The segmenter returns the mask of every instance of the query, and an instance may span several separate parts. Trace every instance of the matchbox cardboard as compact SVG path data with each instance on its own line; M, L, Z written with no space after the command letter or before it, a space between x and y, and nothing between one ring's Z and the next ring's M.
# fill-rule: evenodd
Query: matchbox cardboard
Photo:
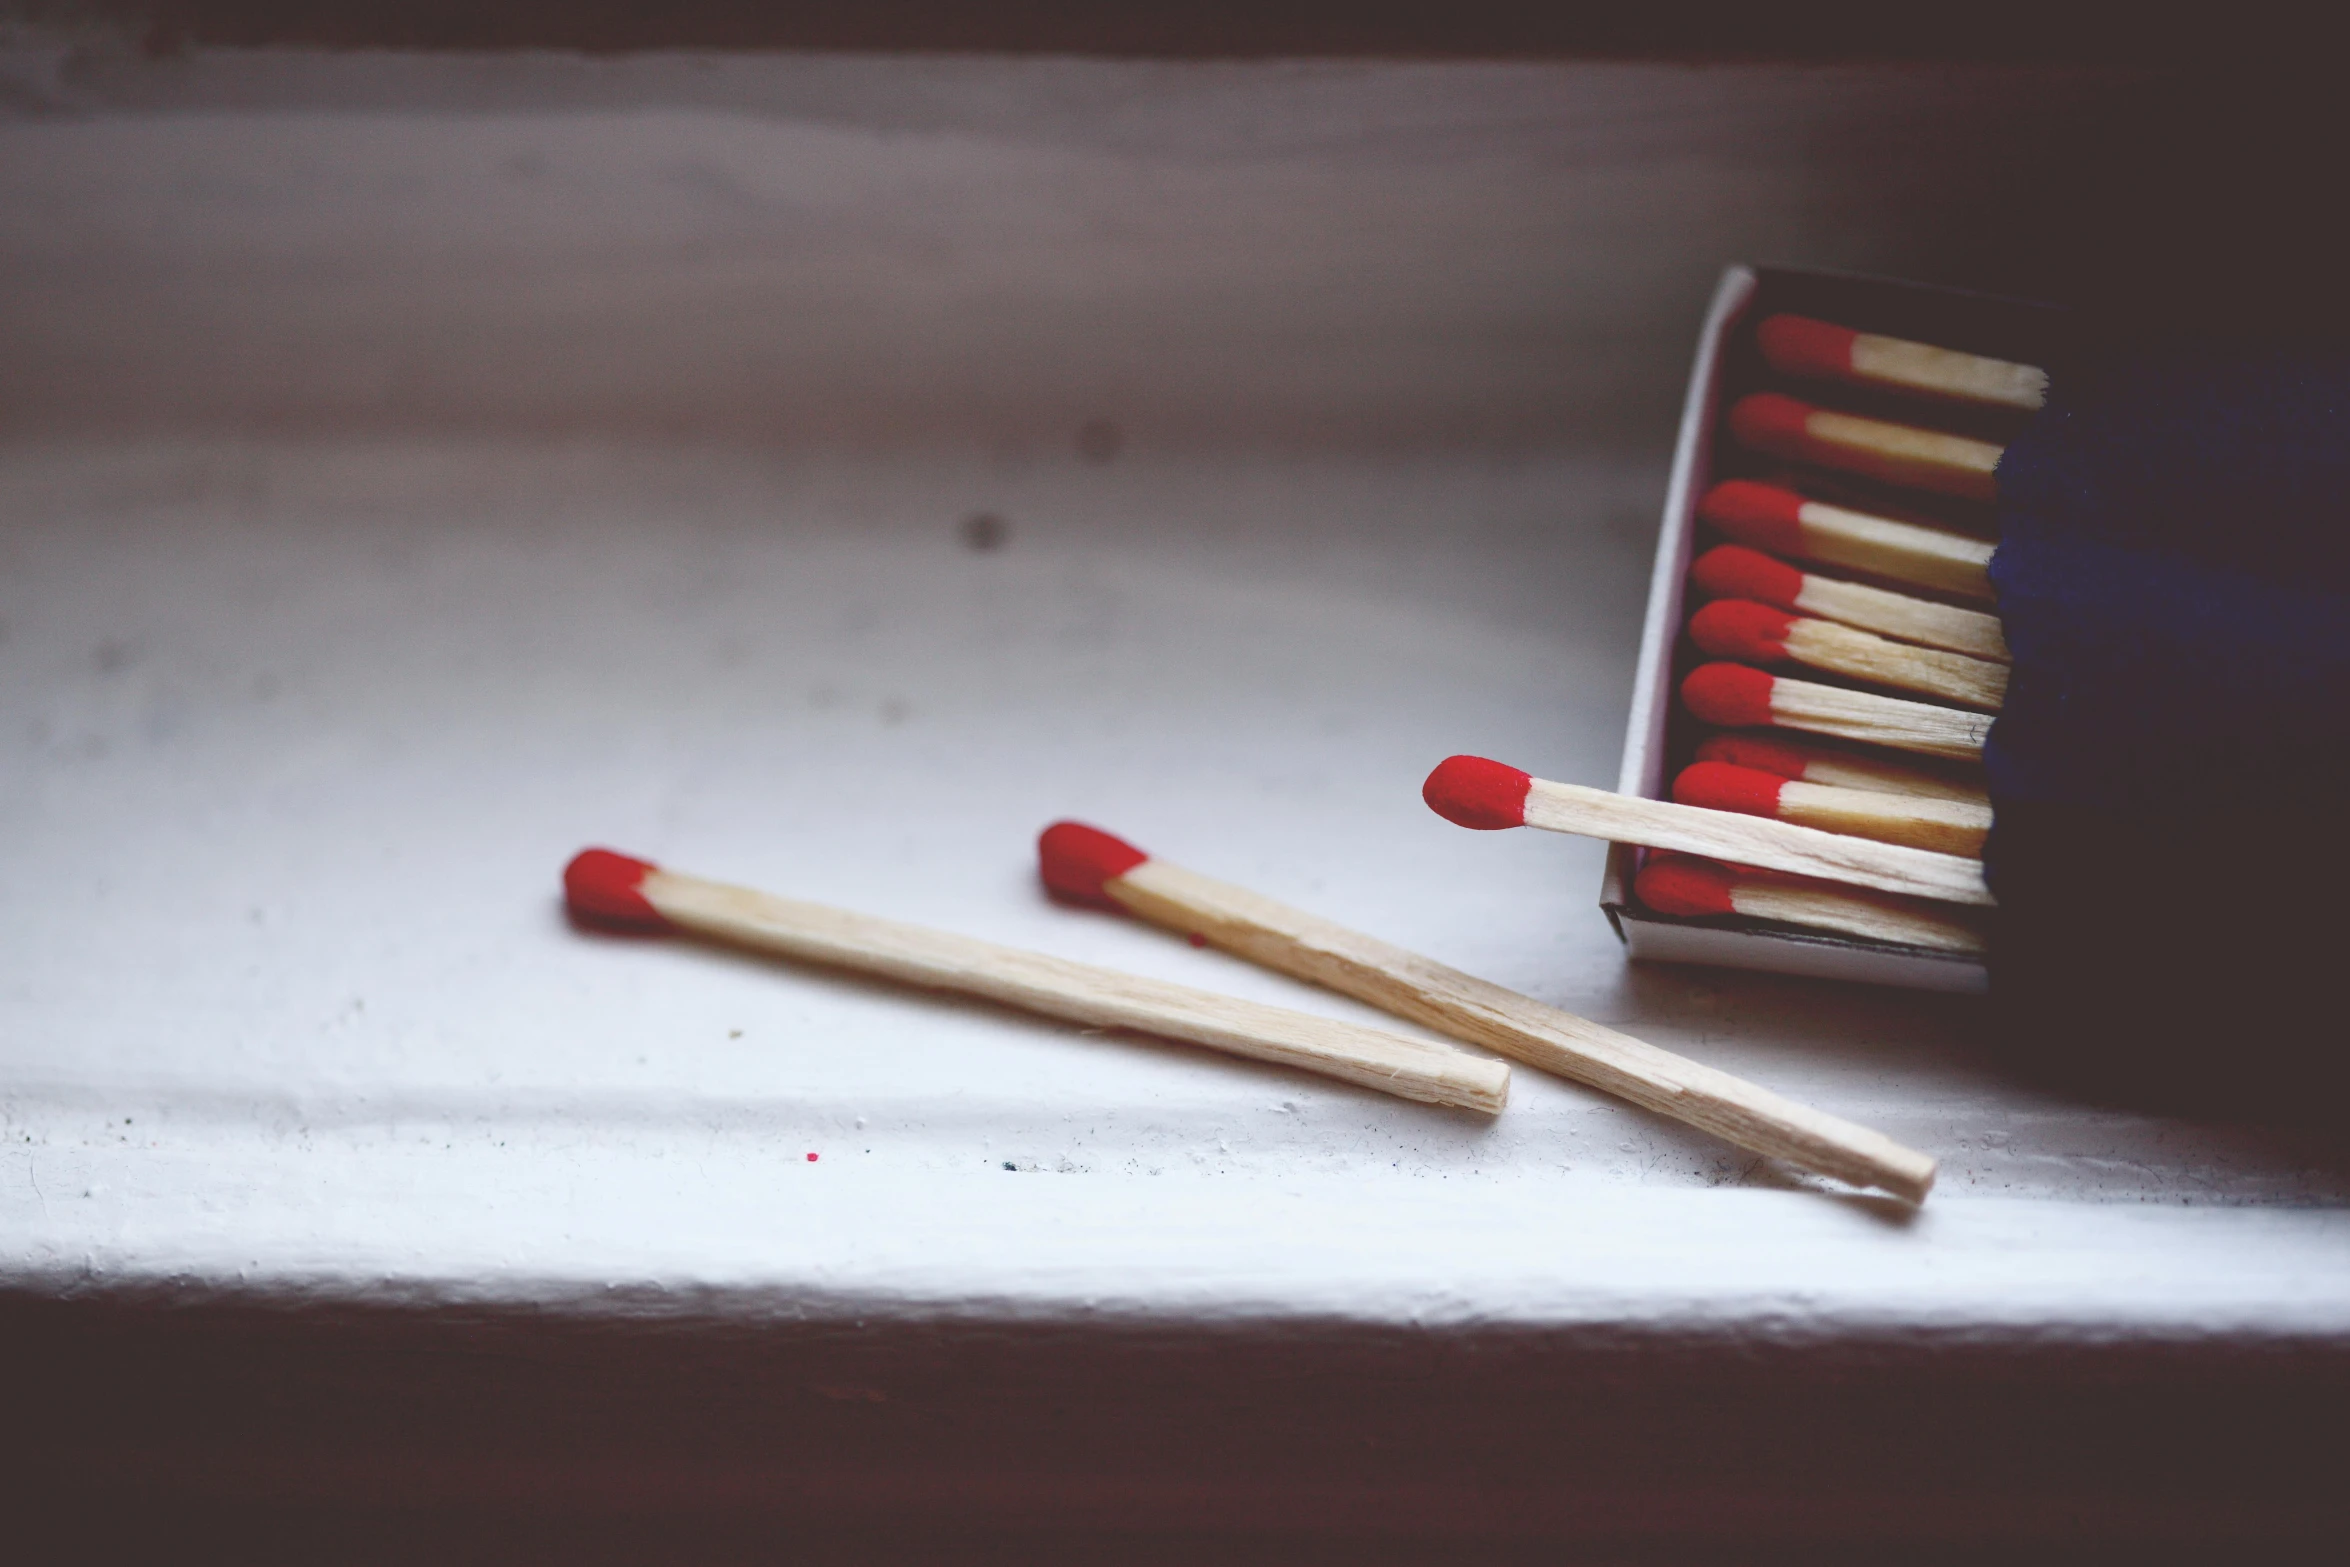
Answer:
M1682 708L1677 697L1680 680L1704 657L1686 637L1692 556L1719 540L1696 515L1699 500L1716 480L1779 473L1785 465L1739 451L1725 429L1724 413L1741 395L1762 390L1806 391L1770 370L1753 342L1754 326L1781 311L1993 357L2047 365L2060 357L2065 314L2054 306L1930 286L1818 272L1733 266L1725 272L1704 321L1681 421L1654 565L1618 789L1644 798L1667 799L1671 780L1710 730ZM1736 917L1689 918L1661 914L1641 906L1632 888L1645 850L1619 844L1610 851L1601 889L1601 905L1635 960L1698 963L1942 991L1982 991L1987 973L1980 959ZM1909 493L1870 495L1865 481L1817 475L1820 498L1874 503L1883 510L1980 532L1983 508ZM1841 386L1828 399L1853 411L1917 420L1916 402ZM2014 416L1952 409L1932 414L1936 426L2003 439Z

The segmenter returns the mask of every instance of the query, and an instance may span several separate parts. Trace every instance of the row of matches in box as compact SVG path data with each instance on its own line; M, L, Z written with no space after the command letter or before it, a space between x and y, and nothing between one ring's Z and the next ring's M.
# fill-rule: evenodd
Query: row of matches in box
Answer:
M1693 560L1688 637L1707 658L1681 681L1682 704L1713 729L1672 783L1674 801L1980 860L1993 816L1978 770L1986 734L2006 695L2010 661L1987 572L1994 545L1962 524L1989 525L2001 444L1949 428L1948 409L2026 414L2042 406L2048 379L2042 369L1784 314L1765 318L1754 331L1761 360L1805 396L1767 389L1737 399L1724 420L1734 445L1757 462L1789 465L1766 479L1727 479L1702 496L1697 515L1723 539ZM1979 921L1946 905L1700 857L1651 851L1635 884L1640 901L1659 913L1687 916L1739 915L1943 951L1978 954L1985 944ZM1849 389L1903 409L1897 419L1821 406ZM1884 504L1850 504L1836 484L1854 478ZM1899 503L1904 494L1930 498L1930 514Z

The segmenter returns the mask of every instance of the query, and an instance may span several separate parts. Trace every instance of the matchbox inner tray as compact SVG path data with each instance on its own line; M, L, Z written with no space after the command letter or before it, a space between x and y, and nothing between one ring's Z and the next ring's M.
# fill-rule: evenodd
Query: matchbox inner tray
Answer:
M1681 708L1677 693L1683 676L1705 658L1686 637L1689 566L1695 554L1723 540L1695 515L1699 500L1718 479L1785 477L1787 465L1741 451L1724 428L1724 413L1742 394L1765 390L1807 391L1772 373L1753 344L1754 326L1780 311L1818 318L1853 328L2011 360L2047 365L2059 359L2065 313L2052 305L1887 280L1816 272L1734 266L1726 271L1705 318L1681 421L1652 577L1618 790L1649 799L1669 799L1669 784L1709 730ZM1663 915L1642 906L1632 890L1645 850L1617 844L1608 857L1601 890L1602 907L1635 960L1698 963L1953 992L1982 991L1987 975L1981 959L1732 916L1697 918ZM1809 492L1828 500L1855 495L1850 478L1806 473L1798 481ZM1905 492L1897 503L1904 514L1960 525L1958 517L1934 517L1936 503ZM1896 408L1841 388L1832 401L1863 413ZM1980 507L1965 531L1981 531ZM1803 679L1832 679L1806 669ZM1936 421L1958 428L1964 419Z

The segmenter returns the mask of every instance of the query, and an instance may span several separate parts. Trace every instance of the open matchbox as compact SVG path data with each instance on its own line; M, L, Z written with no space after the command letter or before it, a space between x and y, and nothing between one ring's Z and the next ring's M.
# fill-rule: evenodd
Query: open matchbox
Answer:
M1689 566L1696 552L1718 541L1696 515L1699 500L1717 479L1788 477L1786 464L1744 453L1728 437L1723 414L1742 394L1763 390L1803 391L1771 373L1752 341L1755 323L1779 311L1814 317L1853 328L2011 360L2047 364L2058 358L2065 313L2053 306L1950 289L1827 273L1735 266L1726 270L1705 318L1681 421L1651 582L1618 790L1645 799L1669 799L1669 783L1709 730L1680 707L1680 680L1703 658L1686 636ZM1987 972L1980 959L1735 917L1693 918L1662 915L1643 907L1631 891L1646 850L1619 843L1608 854L1600 905L1635 960L1707 964L1951 992L1985 990ZM1937 501L1853 489L1855 481L1805 472L1795 480L1820 499L1874 500L1879 509L1981 532L1989 522L1987 508L1954 501L1937 517ZM1856 412L1902 417L1898 404L1841 389L1827 400ZM1967 430L1963 416L1937 417L1944 427Z

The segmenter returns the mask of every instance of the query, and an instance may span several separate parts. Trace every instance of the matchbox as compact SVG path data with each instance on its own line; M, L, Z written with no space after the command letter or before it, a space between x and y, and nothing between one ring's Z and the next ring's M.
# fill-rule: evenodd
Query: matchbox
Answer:
M1692 560L1726 538L1699 516L1699 501L1720 480L1746 479L1798 487L1814 499L1987 538L1990 509L1975 501L1877 485L1865 478L1808 469L1732 437L1727 410L1752 392L1822 396L1771 367L1757 341L1756 326L1770 317L1794 315L1998 359L2045 365L2059 359L2064 312L2044 304L1887 280L1804 271L1733 266L1724 274L1703 324L1680 426L1651 582L1618 789L1644 799L1670 799L1673 781L1709 736L1725 733L1690 712L1679 696L1683 680L1710 657L1689 638ZM1643 905L1635 885L1648 850L1620 844L1611 849L1601 889L1601 905L1635 960L1699 963L1951 992L1983 991L1987 974L1980 957L1735 915L1673 916ZM1935 423L1960 434L1998 442L2011 434L2021 416L2006 410L1936 409ZM1821 398L1854 415L1915 419L1916 400L1846 385ZM1803 669L1805 680L1850 684ZM1864 573L1842 572L1857 583L1872 583Z

